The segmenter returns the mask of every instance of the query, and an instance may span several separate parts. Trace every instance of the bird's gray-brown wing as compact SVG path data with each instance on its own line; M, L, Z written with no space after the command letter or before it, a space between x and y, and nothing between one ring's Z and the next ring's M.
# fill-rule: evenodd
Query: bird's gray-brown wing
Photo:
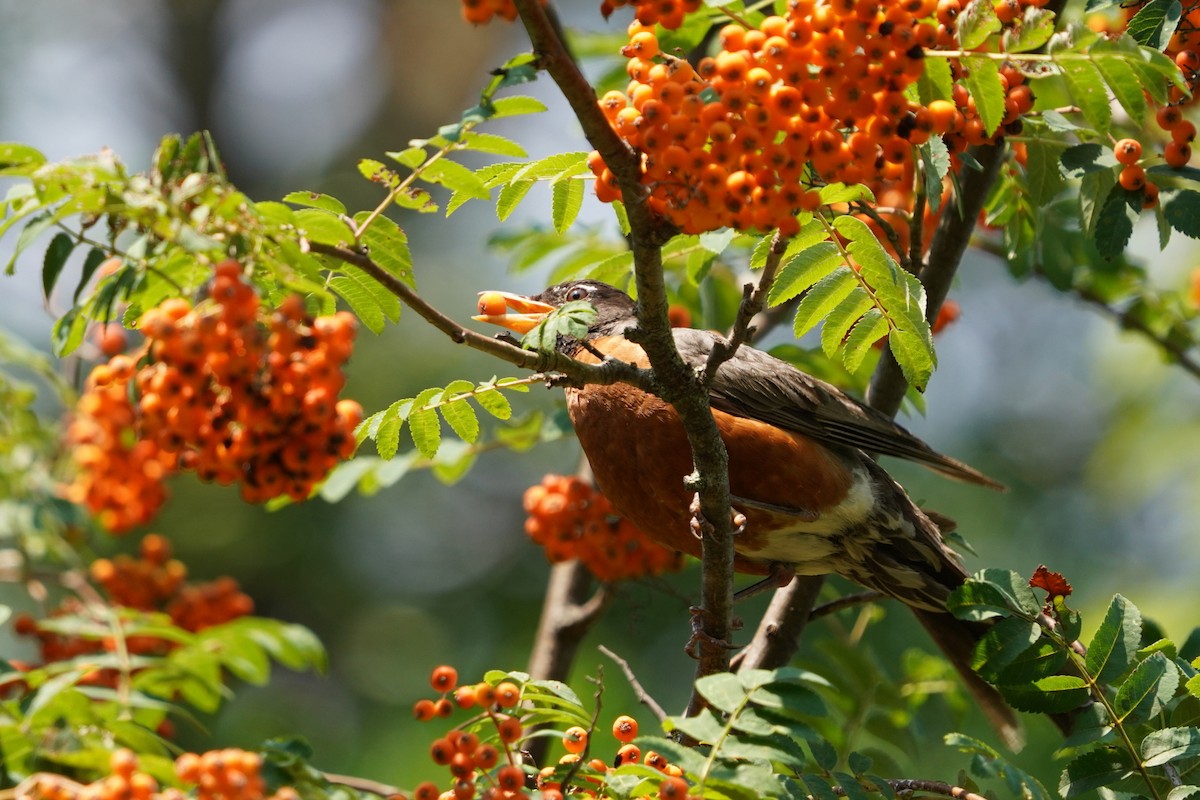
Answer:
M735 355L720 366L710 386L712 407L729 413L757 419L806 435L824 443L852 447L874 454L883 454L918 462L951 477L1001 490L1002 485L966 464L939 453L885 415L851 397L834 386L811 376L759 350L742 346ZM693 329L675 329L676 343L684 360L696 365L705 364L714 341L713 333Z

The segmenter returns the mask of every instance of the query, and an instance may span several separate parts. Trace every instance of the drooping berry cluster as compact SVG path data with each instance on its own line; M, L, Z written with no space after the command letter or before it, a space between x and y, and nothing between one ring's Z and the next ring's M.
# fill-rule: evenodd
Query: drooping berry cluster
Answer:
M107 600L113 605L144 612L165 612L177 626L193 633L250 614L253 610L253 599L241 592L235 579L224 577L208 583L186 584L187 567L172 556L169 541L157 533L143 537L138 558L122 554L112 559L99 558L90 565L89 574ZM32 616L23 613L13 622L16 633L37 638L42 663L64 661L89 653L98 653L117 649L116 640L112 636L100 638L66 634L39 627ZM123 645L129 653L162 655L176 646L172 641L152 636L126 636ZM67 596L51 614L52 618L89 615L89 609L76 598ZM113 670L98 670L84 679L87 683L112 686L117 676Z
M526 789L536 786L544 800L563 800L565 795L593 798L604 795L604 783L614 768L641 763L662 773L657 795L662 800L688 800L691 788L681 768L654 751L644 752L633 741L639 733L636 719L622 714L613 721L611 731L618 745L610 763L595 755L591 731L575 724L562 732L561 744L567 753L552 764L522 766L521 745L525 732L517 709L527 700L522 687L512 680L456 687L457 673L452 666L438 666L432 673L431 684L441 697L418 700L413 711L418 720L425 721L453 715L455 709L473 709L473 717L433 741L429 750L433 762L450 770L449 789L432 780L417 785L412 793L413 800L471 800L476 796L490 800L513 800L530 797ZM563 783L570 774L570 785Z
M523 501L528 517L525 524L526 533L545 550L548 559L553 563L578 558L599 580L610 581L659 574L680 569L682 556L655 543L625 518L617 516L607 498L581 479L571 476L546 475L541 482L526 490Z
M522 688L512 681L459 686L457 670L443 664L432 671L430 684L441 697L420 699L414 706L414 716L422 722L438 717L450 717L456 705L460 710L478 708L483 712L484 722L473 729L465 723L433 741L430 747L430 757L436 764L449 768L452 786L445 792L433 781L422 782L413 789L413 800L436 800L448 794L456 800L470 800L478 795L501 800L512 800L529 797L524 791L527 781L518 746L525 732L521 719L510 712L521 703Z
M347 312L313 319L298 296L287 299L273 314L264 310L254 289L242 280L243 265L231 260L217 266L208 299L193 308L186 300L174 299L146 312L138 324L147 341L141 358L119 355L93 369L67 434L80 473L66 491L67 499L85 505L105 528L117 534L150 520L164 501L163 477L176 470L193 470L202 480L240 484L243 498L254 503L283 495L302 500L339 460L351 455L355 446L353 431L363 414L356 401L336 399L344 384L342 368L353 347L357 321Z
M293 788L286 785L269 794L261 773L262 757L257 753L233 748L211 751L201 754L185 753L175 761L175 773L184 786L162 788L151 774L139 770L139 760L133 752L124 749L115 751L110 758L110 774L89 784L81 784L59 775L38 772L17 787L16 796L24 800L124 800L130 798L140 800L299 800L300 794Z

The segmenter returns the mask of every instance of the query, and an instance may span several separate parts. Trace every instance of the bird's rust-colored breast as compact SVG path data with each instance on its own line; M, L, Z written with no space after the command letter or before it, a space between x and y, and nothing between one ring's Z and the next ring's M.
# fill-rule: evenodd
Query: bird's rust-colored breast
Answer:
M579 439L589 459L598 485L620 512L663 545L699 556L700 543L691 530L690 495L683 480L692 470L691 452L676 410L659 399L625 384L595 385L568 391L568 410ZM813 440L757 420L717 411L713 415L729 452L731 493L756 503L823 514L843 502L855 478L840 456ZM748 516L745 530L735 541L738 571L765 575L769 561L753 558L776 529L795 525L795 517L747 506L740 509ZM597 343L601 350L623 360L645 365L646 359L640 348L620 338Z

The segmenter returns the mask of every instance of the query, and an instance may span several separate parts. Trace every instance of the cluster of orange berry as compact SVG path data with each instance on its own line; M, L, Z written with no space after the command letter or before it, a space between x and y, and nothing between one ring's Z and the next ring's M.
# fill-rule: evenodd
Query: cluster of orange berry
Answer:
M146 612L166 612L176 626L194 632L250 614L253 610L253 599L240 591L236 580L226 577L207 583L191 585L185 583L187 566L172 557L170 543L159 534L149 534L141 540L139 558L121 554L112 559L98 558L89 568L90 575L113 605ZM40 628L30 614L20 614L14 621L14 629L18 634L35 637L38 641L42 663L49 663L68 660L82 655L114 650L117 645L113 638L98 639L69 635ZM124 644L129 653L165 655L175 644L161 637L126 636ZM83 603L73 597L66 597L51 614L52 618L88 613ZM113 670L99 670L85 678L85 682L101 685L112 685L117 678Z
M564 800L563 776L572 770L581 783L568 788L573 796L595 797L609 770L627 764L642 763L664 773L658 796L664 800L686 800L690 789L681 769L653 750L643 754L633 741L638 733L638 721L624 714L613 721L612 733L619 745L611 765L599 757L582 762L589 745L590 731L575 725L563 732L562 743L566 753L557 763L537 770L523 768L518 746L525 732L519 718L508 712L522 703L522 688L514 681L457 686L457 670L445 665L434 668L430 684L441 695L435 699L425 698L417 702L413 710L417 720L428 721L436 717L449 717L455 709L480 709L483 713L432 741L429 754L436 764L449 768L452 786L444 790L432 780L415 786L412 800L470 800L477 796L506 800L528 799L526 789L536 786L544 800Z
M720 30L720 53L701 60L695 70L686 62L661 52L653 29L636 21L629 27L629 44L623 49L631 82L625 92L608 92L599 103L617 134L644 154L644 180L652 207L688 233L728 226L745 229L779 228L785 233L795 232L797 210L816 208L815 182L861 183L879 179L902 180L912 169L912 146L953 128L956 110L938 114L910 100L903 91L924 72L924 49L937 43L938 29L930 20L938 0L910 0L900 3L819 4L813 0L791 2L787 17L769 16L755 30L731 23ZM619 199L616 181L597 153L588 162L597 178L596 193L602 201Z
M682 556L657 544L625 518L617 516L607 498L579 477L548 474L524 493L523 504L528 516L524 528L534 542L542 546L552 564L578 558L599 580L610 581L658 574L679 569L682 565Z
M666 29L672 30L682 27L686 14L696 11L703 5L702 0L603 0L600 7L601 13L607 19L618 8L628 5L633 5L636 20L645 26L661 25Z
M463 18L468 22L476 25L489 23L495 16L511 22L516 19L518 12L512 0L461 0ZM545 0L540 0L543 4Z
M357 321L347 311L315 319L308 314L300 297L289 297L273 314L264 310L254 289L242 280L243 266L232 259L217 266L207 301L193 307L187 300L173 299L144 313L138 325L147 340L141 356L118 355L93 369L66 435L80 473L66 491L67 499L85 505L110 532L122 532L150 520L164 501L163 478L177 470L193 470L203 480L239 484L247 502L261 502L282 495L302 500L339 460L351 456L355 447L353 432L363 413L356 401L336 399L344 384L342 368L353 347Z
M121 748L110 756L110 774L90 784L81 784L58 775L46 773L35 774L18 786L16 796L24 800L122 800L129 797L138 800L299 800L300 794L293 788L285 785L269 795L261 773L262 757L256 753L238 749L213 750L202 754L185 753L175 761L175 772L182 786L162 788L154 777L139 770L139 760L133 752Z

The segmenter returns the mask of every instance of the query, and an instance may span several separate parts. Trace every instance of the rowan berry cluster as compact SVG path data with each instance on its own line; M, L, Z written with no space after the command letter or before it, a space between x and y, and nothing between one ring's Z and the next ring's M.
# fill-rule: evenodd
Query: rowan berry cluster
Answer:
M516 19L518 12L512 0L461 0L463 18L468 22L476 25L489 23L495 16L511 22ZM545 0L540 0L543 4Z
M514 800L531 797L526 790L536 786L544 800L563 800L563 795L597 797L609 771L622 765L641 763L660 771L664 775L657 796L663 800L687 800L690 789L681 769L653 751L643 752L633 741L638 733L638 722L627 714L616 717L610 730L618 745L611 764L596 756L585 761L592 732L575 725L563 732L561 741L566 753L554 764L540 768L524 767L519 748L525 731L514 710L525 700L521 686L511 680L458 686L456 669L441 665L432 672L431 685L441 696L417 701L413 712L420 722L453 715L455 708L482 711L432 742L429 755L436 764L449 768L449 789L429 780L414 787L412 800L471 800L477 796L485 800ZM573 773L572 786L564 787L563 779Z
M601 12L606 20L617 8L629 5L633 6L636 20L646 26L660 25L666 29L672 30L682 27L686 14L696 11L703 5L702 0L603 0L600 7Z
M347 312L313 319L299 297L288 298L272 313L263 308L254 289L242 280L243 266L232 259L217 266L208 299L194 307L184 299L171 299L143 314L138 325L147 340L140 357L119 355L93 369L66 436L80 473L66 491L67 499L85 505L105 528L117 534L150 520L164 501L163 478L177 470L192 470L203 480L227 484L240 482L243 499L257 503L282 495L301 501L340 459L350 457L355 447L353 432L363 413L356 401L336 399L344 384L342 367L352 350L357 321Z
M165 612L176 626L193 633L250 614L253 610L253 599L240 591L236 580L226 577L202 584L186 584L187 566L172 557L170 543L159 534L149 534L141 540L139 558L121 554L112 559L99 558L90 565L89 574L108 601L117 606L144 612ZM17 634L35 637L38 641L42 663L50 663L117 649L116 639L109 637L101 639L71 635L40 628L31 615L21 614L13 623ZM161 655L170 651L176 643L158 637L137 635L124 637L124 647L130 654ZM67 596L51 614L52 618L86 615L88 611L81 600ZM85 682L100 685L113 685L117 674L111 670L99 670L85 678Z
M688 63L661 52L653 29L636 21L629 27L629 44L623 49L631 82L625 92L610 92L600 99L601 108L620 137L644 154L643 179L653 208L688 233L729 226L741 229L779 228L785 233L795 232L797 210L815 208L819 201L813 186L827 182L855 183L902 179L912 171L912 146L951 129L953 114L936 115L905 96L904 89L924 72L924 49L937 43L937 28L930 20L937 0L913 0L903 3L818 4L813 0L791 2L787 17L769 16L755 30L731 23L720 30L720 52L701 60L694 71ZM599 199L610 202L620 196L614 177L597 153L588 162L597 178L596 189Z
M16 796L22 800L124 800L128 798L143 800L298 800L301 795L293 788L286 785L269 794L261 773L262 759L258 753L237 749L214 750L201 754L185 753L175 761L175 771L181 786L160 787L158 781L148 773L139 770L139 760L133 752L123 749L113 752L110 758L110 774L89 784L81 784L58 775L42 773L32 776L17 787Z
M682 556L655 543L625 518L617 516L607 498L583 480L572 476L546 475L541 482L526 490L523 501L528 517L525 524L526 533L545 550L548 559L553 563L578 558L599 580L610 581L658 574L679 569L682 565Z

